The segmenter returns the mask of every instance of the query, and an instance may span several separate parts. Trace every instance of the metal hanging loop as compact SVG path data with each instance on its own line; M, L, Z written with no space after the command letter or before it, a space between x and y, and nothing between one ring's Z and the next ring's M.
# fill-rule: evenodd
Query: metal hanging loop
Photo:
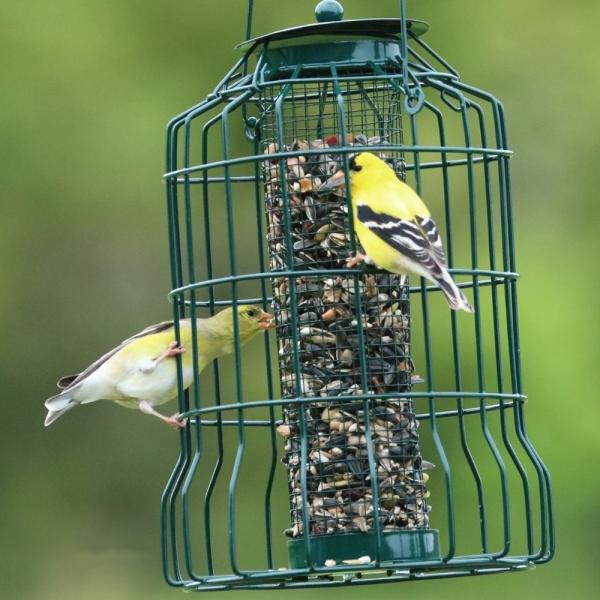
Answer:
M410 115L416 114L422 109L425 99L424 93L419 82L414 76L409 68L408 35L407 16L406 11L405 0L400 0L400 16L401 26L400 49L401 53L400 57L400 61L402 65L403 79L403 85L405 96L404 105L406 112ZM409 80L413 80L413 86L411 87Z

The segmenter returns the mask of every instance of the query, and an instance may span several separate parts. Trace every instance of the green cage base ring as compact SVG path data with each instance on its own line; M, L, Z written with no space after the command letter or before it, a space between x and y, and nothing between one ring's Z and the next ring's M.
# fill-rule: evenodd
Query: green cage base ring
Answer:
M333 561L337 564L344 564L344 561L352 561L368 556L372 562L377 559L377 533L347 533L335 535L324 535L310 539L310 557L313 566L322 567L329 561ZM417 561L422 562L435 561L439 562L441 558L439 546L438 531L431 529L383 532L380 536L380 554L379 558L381 562ZM288 548L289 566L293 569L301 569L309 566L306 554L306 542L303 538L288 541Z

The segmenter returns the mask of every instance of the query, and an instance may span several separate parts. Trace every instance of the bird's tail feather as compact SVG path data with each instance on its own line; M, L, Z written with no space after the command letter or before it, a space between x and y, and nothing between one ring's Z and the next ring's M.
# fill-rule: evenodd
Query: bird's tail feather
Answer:
M444 294L451 309L456 310L463 310L470 313L474 313L474 310L463 293L458 287L452 277L445 268L443 269L440 276L435 276L435 282L437 283Z
M61 389L64 389L70 386L80 375L81 374L72 374L74 375L69 375L61 377L57 382L57 387Z
M73 398L72 394L73 390L69 390L61 393L46 400L45 405L48 410L48 413L44 422L44 426L48 426L79 403L75 400Z

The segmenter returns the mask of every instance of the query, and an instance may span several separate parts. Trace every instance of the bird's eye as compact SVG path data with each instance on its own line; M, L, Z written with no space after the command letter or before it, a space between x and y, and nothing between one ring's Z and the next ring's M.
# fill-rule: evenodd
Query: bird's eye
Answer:
M252 309L250 309L246 311L246 313L247 315L252 318L256 316L256 310Z

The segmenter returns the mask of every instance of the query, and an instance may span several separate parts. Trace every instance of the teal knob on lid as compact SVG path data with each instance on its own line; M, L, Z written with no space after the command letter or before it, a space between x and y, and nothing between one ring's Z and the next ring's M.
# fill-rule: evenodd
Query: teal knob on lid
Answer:
M344 11L343 6L336 0L323 0L315 7L315 15L318 22L342 21Z

